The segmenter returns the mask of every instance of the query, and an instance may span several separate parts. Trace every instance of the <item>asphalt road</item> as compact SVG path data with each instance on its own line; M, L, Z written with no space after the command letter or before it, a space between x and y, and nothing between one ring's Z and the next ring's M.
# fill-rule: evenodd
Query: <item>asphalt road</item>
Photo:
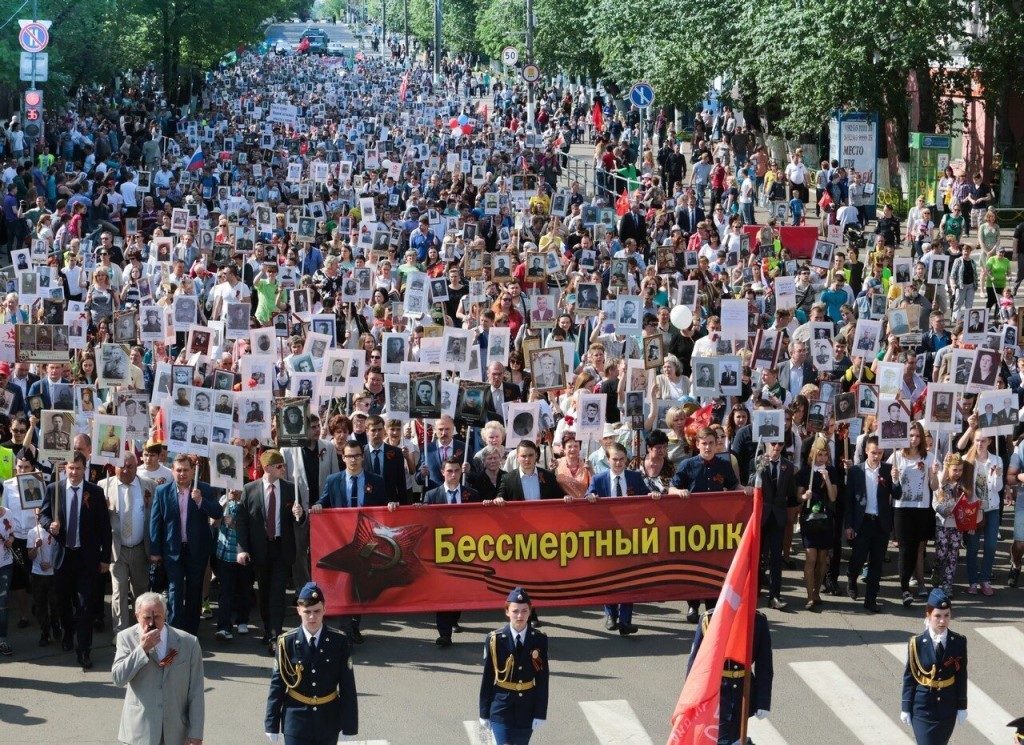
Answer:
M922 605L906 611L896 601L893 558L881 595L887 612L872 616L846 597L829 599L822 613L803 611L798 571L785 572L784 595L791 602L788 611L765 610L772 628L775 676L771 717L754 725L753 738L758 745L802 744L824 742L907 745L913 740L897 719L906 640L922 628ZM637 605L638 636L623 638L603 628L601 608L540 610L550 640L552 679L548 722L536 736L534 743L616 743L635 745L665 742L669 729L668 721L681 687L694 627L683 620L684 603ZM475 723L484 634L501 624L501 610L466 614L453 648L437 649L432 615L365 618L365 641L354 654L360 701L361 736L369 742L401 744L479 743ZM96 669L84 674L74 663L74 654L36 646L37 630L16 630L11 622L15 657L0 659L0 719L5 725L1 741L13 743L111 743L115 736L124 693L111 685L109 671L113 656L110 631L97 634ZM1024 633L1020 622L1024 589L1005 589L1005 551L997 559L997 594L992 598L957 594L953 627L968 636L970 659L970 718L952 738L957 745L1012 742L1006 722L1023 713ZM204 621L199 638L206 654L206 742L222 745L259 744L271 664L252 636L223 643L214 641L212 621Z

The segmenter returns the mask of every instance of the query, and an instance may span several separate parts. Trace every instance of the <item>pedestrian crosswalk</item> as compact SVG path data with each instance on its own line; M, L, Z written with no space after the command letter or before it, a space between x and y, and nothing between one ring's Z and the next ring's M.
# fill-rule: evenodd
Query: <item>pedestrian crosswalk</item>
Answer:
M876 643L840 650L839 661L820 658L831 652L835 658L836 648L823 647L819 659L780 662L776 656L774 706L769 720L750 719L748 735L756 745L786 745L814 741L896 745L913 745L913 732L899 721L902 667L907 655L907 643ZM648 701L639 696L631 702L625 699L581 701L569 706L567 722L566 711L544 724L534 739L538 744L567 741L570 732L572 742L602 745L654 745L665 740L671 711L658 709L653 716ZM955 743L1006 744L1012 735L1005 725L1021 713L1012 708L1022 703L1010 697L1001 704L984 690L985 684L1000 686L1004 681L982 676L979 664L972 665L968 689L968 721L956 729ZM972 629L984 641L977 655L1009 660L1008 675L1014 677L1013 664L1024 668L1024 632L1019 626L997 625ZM474 719L462 722L468 745L496 745L493 736ZM365 745L389 745L383 740L368 740ZM871 674L872 680L856 680ZM789 704L800 702L796 710Z

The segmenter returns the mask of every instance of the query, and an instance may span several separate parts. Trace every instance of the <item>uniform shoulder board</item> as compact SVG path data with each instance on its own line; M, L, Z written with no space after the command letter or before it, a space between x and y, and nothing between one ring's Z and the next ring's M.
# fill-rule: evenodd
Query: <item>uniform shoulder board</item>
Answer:
M965 638L965 636L951 630L947 630L948 635L951 640L955 638L960 639Z

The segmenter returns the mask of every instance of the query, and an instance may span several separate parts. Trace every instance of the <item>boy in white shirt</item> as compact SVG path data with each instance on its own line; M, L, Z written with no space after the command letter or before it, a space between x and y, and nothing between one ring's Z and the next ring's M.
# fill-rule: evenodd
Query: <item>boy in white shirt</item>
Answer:
M28 557L32 559L32 578L31 585L33 605L32 609L33 615L41 630L39 646L46 646L50 643L51 633L56 637L56 631L52 627L59 619L53 561L57 545L52 535L37 524L28 531L27 542Z

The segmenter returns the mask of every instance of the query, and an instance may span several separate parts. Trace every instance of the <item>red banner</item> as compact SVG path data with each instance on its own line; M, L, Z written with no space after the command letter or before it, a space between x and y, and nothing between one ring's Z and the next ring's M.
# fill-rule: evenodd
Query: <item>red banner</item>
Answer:
M537 606L564 606L706 598L717 596L752 509L751 500L740 491L655 500L643 497L603 499L595 503L550 501L508 503L501 507L476 504L402 507L391 513L386 508L332 509L311 516L312 577L326 591L329 615L489 609L499 606L513 586L526 587Z

